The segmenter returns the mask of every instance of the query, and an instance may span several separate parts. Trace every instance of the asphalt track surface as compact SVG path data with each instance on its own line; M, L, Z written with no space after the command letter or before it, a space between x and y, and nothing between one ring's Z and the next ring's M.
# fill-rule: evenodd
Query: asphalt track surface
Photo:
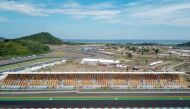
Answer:
M57 100L51 99L47 100L3 100L0 101L0 108L4 108L8 107L15 108L13 107L22 108L47 108L45 107L52 108L58 107L69 108L103 108L107 107L110 108L114 107L116 108L123 107L121 108L130 107L190 107L190 100L116 100L118 99L112 100ZM146 97L150 97L154 96L161 97L168 97L166 96L174 97L178 97L182 96L189 97L190 95L190 93L111 93L103 93L99 94L95 93L90 94L86 94L66 93L50 93L52 94L46 93L41 93L39 94L1 94L0 97L47 97L85 97L132 97L137 96Z
M4 108L8 107L15 108L47 108L45 107L53 108L57 107L72 108L103 108L107 107L110 108L114 107L116 108L123 107L121 108L130 107L190 107L190 101L188 100L128 100L124 101L114 100L83 100L79 101L79 100L63 101L59 100L55 101L53 100L47 101L39 100L37 101L0 101L0 108Z

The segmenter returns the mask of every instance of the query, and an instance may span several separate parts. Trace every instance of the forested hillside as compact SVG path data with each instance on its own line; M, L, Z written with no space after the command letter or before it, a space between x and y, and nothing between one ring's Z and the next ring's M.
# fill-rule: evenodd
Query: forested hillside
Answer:
M22 56L26 55L39 54L48 52L50 50L49 47L43 44L41 44L37 42L27 40L23 41L17 40L7 40L3 42L0 42L0 56Z
M44 44L49 44L58 45L63 44L62 40L58 38L54 37L54 36L47 32L43 32L39 33L27 36L19 38L17 39L22 40L30 40Z
M190 41L185 43L179 44L176 46L183 47L190 47Z

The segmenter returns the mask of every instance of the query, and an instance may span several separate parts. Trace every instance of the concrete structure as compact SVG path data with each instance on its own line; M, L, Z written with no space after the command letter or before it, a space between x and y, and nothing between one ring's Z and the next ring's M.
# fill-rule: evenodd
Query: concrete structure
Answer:
M151 66L159 64L163 62L164 61L155 61L157 62L153 62L148 65Z
M169 56L169 53L161 53L163 54L158 54L158 56Z
M126 68L128 67L124 64L117 64L116 67L121 68Z
M99 59L87 58L83 58L81 64L95 65L115 65L120 63L120 61L116 60L117 61L106 59Z
M188 81L182 77L183 72L7 72L0 76L0 89L17 89L15 90L24 89L31 89L29 90L36 89L34 90L43 89L48 89L73 90L106 89L127 89L179 89L184 88L188 89L189 85L190 85Z
M190 50L176 49L172 51L169 51L169 53L170 53L182 56L186 57L190 56Z
M101 51L97 51L100 53L108 55L115 55L115 53L111 52Z
M161 74L172 74L183 75L187 73L183 72L4 72L3 75L6 74L4 75L11 74L156 74L154 75Z

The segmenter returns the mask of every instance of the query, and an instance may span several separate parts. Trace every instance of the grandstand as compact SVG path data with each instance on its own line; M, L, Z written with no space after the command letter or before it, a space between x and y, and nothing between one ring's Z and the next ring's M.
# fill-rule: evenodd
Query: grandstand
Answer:
M189 83L183 76L186 73L180 72L127 72L26 72L7 72L0 76L0 87L6 89L29 89L34 88L41 89L39 88L62 89L94 89L104 88L117 89L135 89L140 88L153 89L172 88L177 89L184 88L188 88L190 84Z

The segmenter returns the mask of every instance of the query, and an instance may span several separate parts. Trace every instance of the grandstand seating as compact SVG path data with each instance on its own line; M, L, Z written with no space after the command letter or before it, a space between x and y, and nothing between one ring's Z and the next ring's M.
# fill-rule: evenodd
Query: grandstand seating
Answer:
M67 86L71 86L79 88L89 87L93 86L94 87L99 87L106 88L110 87L115 88L119 87L132 88L184 88L188 87L188 83L183 77L179 75L165 74L161 74L157 75L153 74L138 74L140 75L134 74L8 74L6 78L0 81L0 85L3 87L7 87L14 86L21 88L38 87L57 88L61 88Z

